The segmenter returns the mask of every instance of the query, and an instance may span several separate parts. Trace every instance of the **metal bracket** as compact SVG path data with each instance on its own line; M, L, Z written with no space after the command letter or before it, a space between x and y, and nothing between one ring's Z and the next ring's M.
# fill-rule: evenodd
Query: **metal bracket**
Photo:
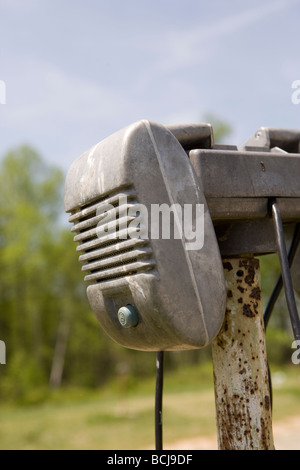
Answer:
M278 151L290 153L300 153L300 130L293 130L277 128L262 127L239 149L241 150L252 151L256 149L264 150L269 151Z
M217 146L213 144L210 148L192 148L188 153L191 162L207 200L208 205L215 228L222 257L248 254L260 254L276 252L277 247L272 224L268 211L269 197L276 197L281 214L287 239L295 224L300 221L300 156L299 151L300 131L268 128L263 127L240 148L232 146Z
M173 125L166 126L168 130L172 132L172 133L176 138L185 150L190 150L196 148L212 148L214 143L213 130L212 125L205 123L199 123L197 124Z

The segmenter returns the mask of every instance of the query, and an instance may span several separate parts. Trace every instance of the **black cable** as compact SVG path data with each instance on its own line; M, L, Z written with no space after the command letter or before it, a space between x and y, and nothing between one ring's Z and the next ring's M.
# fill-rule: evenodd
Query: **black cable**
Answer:
M300 324L294 293L291 275L290 270L289 262L286 249L284 233L283 228L282 221L279 208L275 199L271 204L272 213L279 259L281 268L281 272L282 280L285 292L286 300L290 316L291 323L294 336L296 340L300 339Z
M277 300L281 291L283 286L283 282L282 275L280 275L273 291L270 298L264 313L264 324L266 329L270 318ZM295 228L293 238L290 247L289 251L288 256L289 267L291 267L294 258L300 241L300 224L298 223Z
M264 315L264 325L266 330L267 326L275 305L283 286L283 279L281 273L274 288L266 308ZM292 241L289 250L288 257L287 255L288 260L288 264L289 268L291 267L300 241L300 223L296 224L296 225ZM268 371L268 376L270 393L271 403L271 410L273 407L273 400L272 385L271 374L269 364L267 361ZM272 210L272 215L274 219L274 225L278 219L275 220L273 213L273 208L274 200L271 204ZM275 226L276 234L278 231ZM275 211L278 213L276 210L277 206L275 206Z
M163 394L163 383L164 361L164 351L158 351L156 357L156 382L155 405L155 444L156 450L163 450L162 414Z

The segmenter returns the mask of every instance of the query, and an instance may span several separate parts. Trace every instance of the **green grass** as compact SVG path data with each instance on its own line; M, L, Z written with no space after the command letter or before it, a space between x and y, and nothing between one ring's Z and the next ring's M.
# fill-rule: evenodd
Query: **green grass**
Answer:
M145 380L135 385L128 385L125 378L114 381L109 387L98 391L76 390L57 390L48 395L47 401L28 405L1 404L0 409L0 449L102 449L110 450L154 448L154 394L155 384L154 380ZM214 394L211 364L183 368L175 373L166 373L164 389L164 445L180 440L200 436L214 436L216 432ZM282 370L272 369L274 406L273 412L274 420L279 420L292 415L300 414L300 370L295 366Z
M271 368L273 396L273 419L279 421L291 416L300 416L300 366L293 366L277 368Z

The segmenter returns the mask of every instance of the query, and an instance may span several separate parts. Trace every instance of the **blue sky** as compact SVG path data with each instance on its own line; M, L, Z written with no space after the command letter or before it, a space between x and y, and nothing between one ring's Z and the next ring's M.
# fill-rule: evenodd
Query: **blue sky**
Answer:
M227 142L240 145L261 126L300 128L300 106L292 103L292 82L300 79L300 0L255 0L249 1L225 0L97 0L0 0L0 79L6 83L6 104L0 104L0 157L13 148L25 143L30 144L50 163L57 165L66 171L74 159L84 151L115 131L140 119L148 119L165 124L203 121L206 114L210 113L230 124L234 130Z

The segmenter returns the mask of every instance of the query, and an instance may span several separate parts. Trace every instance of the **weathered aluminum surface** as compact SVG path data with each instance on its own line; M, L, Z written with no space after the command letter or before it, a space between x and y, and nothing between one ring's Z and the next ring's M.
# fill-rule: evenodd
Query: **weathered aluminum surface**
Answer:
M201 123L196 124L170 125L167 127L172 133L176 138L185 150L188 150L196 148L211 148L213 145L213 130L211 124Z
M297 129L289 129L275 128L261 127L239 150L252 150L257 148L260 149L281 151L291 153L300 153L300 148L299 144L300 142L300 131Z
M74 223L75 241L79 243L78 249L86 279L89 283L87 294L92 308L106 333L120 344L133 349L152 350L190 349L204 347L216 336L223 322L226 301L224 273L214 228L203 191L185 151L172 132L165 127L148 121L141 121L127 127L101 142L85 153L74 162L67 175L65 187L65 207L67 212L71 212L70 221ZM153 239L149 236L143 239L121 239L120 222L119 218L114 234L99 236L98 229L102 222L102 206L108 203L117 204L114 200L124 193L128 194L128 205L133 209L142 203L149 211L152 204L166 204L170 207L175 203L183 208L185 204L204 204L204 246L200 249L186 250L186 239ZM136 327L123 328L118 318L118 311L125 305L133 305L137 309L139 320ZM182 133L182 129L172 129L182 140L187 132L194 144L202 138L210 140L211 126L198 126ZM126 229L132 218L125 216Z
M196 173L202 183L204 192L207 198L254 198L269 197L300 198L300 154L286 154L266 152L232 151L208 149L198 149L189 152L191 162Z
M116 133L96 145L76 160L68 172L65 189L65 210L72 213L70 219L73 223L86 281L90 283L88 294L92 307L104 328L114 339L124 345L138 349L181 349L205 346L217 332L224 313L224 280L220 257L270 253L277 250L269 212L269 199L276 196L287 236L300 219L300 156L299 152L300 130L261 128L244 146L214 145L212 125L201 123L166 127L146 121L140 121ZM121 194L128 194L128 208L142 203L150 208L151 204L205 204L205 240L203 250L187 252L179 240L120 240L120 232L116 238L99 237L97 232L101 219L97 211L105 204L111 202ZM117 312L126 302L136 304L142 320L137 328L124 332L117 321ZM300 291L299 256L294 262L293 275L296 290ZM134 220L126 216L127 227Z
M194 169L203 187L212 219L216 229L219 246L222 256L232 256L247 253L260 254L276 252L276 243L270 225L269 201L272 197L276 198L287 233L292 225L300 221L300 156L299 151L300 131L292 130L265 128L261 128L248 142L239 149L235 148L219 148L213 145L209 148L200 148L189 151L189 156Z

